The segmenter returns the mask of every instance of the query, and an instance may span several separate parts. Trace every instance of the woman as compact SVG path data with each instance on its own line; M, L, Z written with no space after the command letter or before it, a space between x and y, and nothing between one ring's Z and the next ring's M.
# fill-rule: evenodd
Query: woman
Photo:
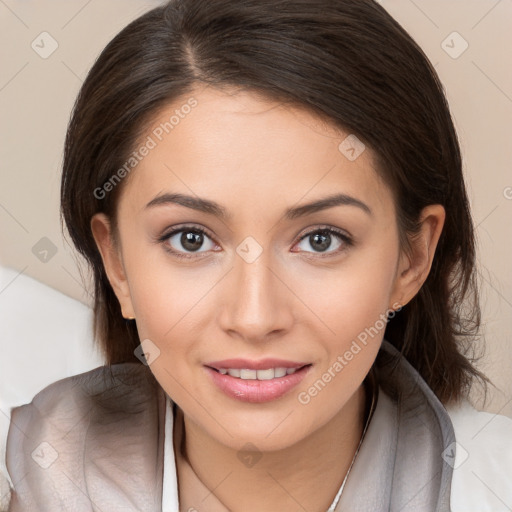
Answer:
M91 265L95 282L95 330L108 365L55 383L38 394L32 403L13 410L6 461L14 486L11 510L326 511L464 511L473 485L457 470L464 467L461 422L476 421L479 413L463 405L474 378L486 381L464 354L479 327L479 313L474 276L475 246L456 135L440 82L422 51L380 5L370 0L243 0L175 0L138 18L112 40L91 70L78 97L67 134L61 194L63 217L75 246ZM511 438L504 436L512 421L501 417L486 428L493 443L475 447L470 455L477 460L497 446L503 453L480 479L489 490L468 502L478 511L510 504Z

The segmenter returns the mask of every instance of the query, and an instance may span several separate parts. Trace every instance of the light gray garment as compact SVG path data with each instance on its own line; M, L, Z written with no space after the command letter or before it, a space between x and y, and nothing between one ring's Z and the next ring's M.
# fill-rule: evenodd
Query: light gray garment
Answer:
M335 511L366 512L449 512L452 475L452 466L443 460L442 453L456 441L451 421L445 409L421 377L405 359L399 357L399 352L385 340L376 361L377 375L380 386L377 406L360 450ZM444 456L450 462L450 449Z
M131 511L160 512L162 504L162 490L166 395L146 366L135 363L125 363L97 369L56 382L37 394L29 405L13 408L7 442L6 463L14 488L10 512L64 511L85 512L124 512ZM380 389L377 406L359 453L335 510L348 512L448 512L452 471L440 454L455 441L452 425L444 408L418 374L388 342L384 341L375 365Z

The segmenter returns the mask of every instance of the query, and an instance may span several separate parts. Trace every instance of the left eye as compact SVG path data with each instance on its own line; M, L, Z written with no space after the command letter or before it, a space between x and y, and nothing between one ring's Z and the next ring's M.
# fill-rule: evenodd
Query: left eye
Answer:
M323 229L317 230L308 233L301 237L300 243L306 243L315 250L305 252L330 252L328 253L339 252L339 250L343 250L344 246L351 245L351 239L345 234L331 228L327 228ZM336 241L336 245L332 251L326 251L332 246L333 239Z

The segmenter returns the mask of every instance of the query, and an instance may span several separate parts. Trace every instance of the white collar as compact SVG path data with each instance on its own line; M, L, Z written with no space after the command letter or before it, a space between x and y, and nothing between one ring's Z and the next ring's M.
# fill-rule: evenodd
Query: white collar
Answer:
M176 463L172 467L168 461L175 461L175 457L173 443L173 416L172 401L166 393L165 431L164 432L164 451L163 474L162 507L162 512L175 512L179 511L178 488L176 467Z

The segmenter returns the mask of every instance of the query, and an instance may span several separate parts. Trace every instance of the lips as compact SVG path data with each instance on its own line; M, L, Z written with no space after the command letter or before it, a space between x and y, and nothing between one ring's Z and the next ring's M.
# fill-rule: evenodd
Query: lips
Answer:
M276 400L286 395L302 381L312 368L312 364L306 364L275 359L269 359L261 361L252 361L237 359L218 361L204 365L207 374L215 386L227 396L238 401L257 403L267 402ZM256 373L273 367L274 364L283 365L276 368L286 369L294 371L281 377L276 377L264 380L250 378ZM247 378L242 378L218 371L227 367L232 369L242 365L241 371L250 372ZM263 366L265 368L255 370L254 366ZM210 365L220 366L218 370ZM253 369L243 367L244 365L253 367Z

